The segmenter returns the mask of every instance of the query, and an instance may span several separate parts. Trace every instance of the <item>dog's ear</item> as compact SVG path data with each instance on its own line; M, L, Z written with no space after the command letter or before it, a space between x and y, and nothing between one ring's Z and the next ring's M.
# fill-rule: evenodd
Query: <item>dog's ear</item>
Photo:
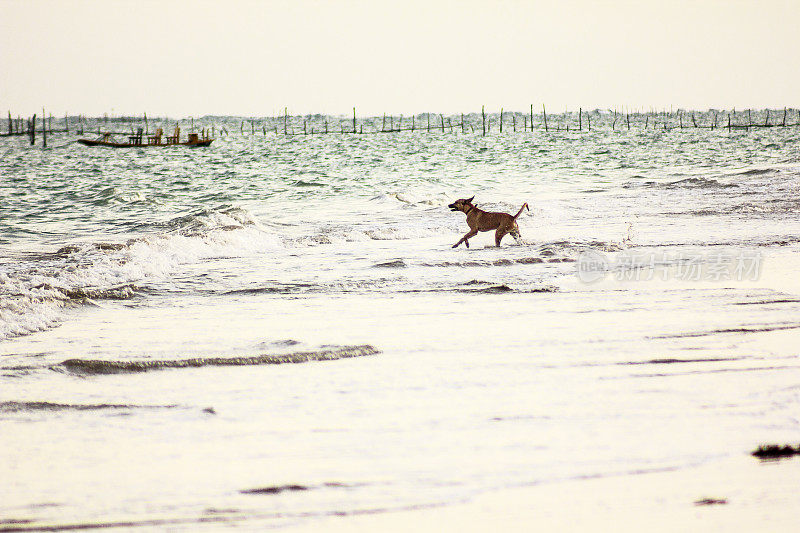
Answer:
M473 199L474 201L475 196L474 196L467 200L468 203L472 203Z

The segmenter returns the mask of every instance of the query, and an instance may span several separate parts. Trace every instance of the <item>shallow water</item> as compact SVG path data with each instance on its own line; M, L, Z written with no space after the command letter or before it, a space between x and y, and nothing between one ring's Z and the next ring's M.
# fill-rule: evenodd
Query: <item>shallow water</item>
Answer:
M800 263L800 152L796 127L754 131L609 131L471 135L425 132L355 136L227 135L207 149L114 151L67 144L73 137L58 136L53 149L30 148L20 139L0 139L0 479L0 527L105 523L195 529L203 525L306 524L321 517L453 504L487 491L566 480L690 468L746 453L762 442L797 441L800 290L795 274ZM499 250L488 232L473 238L471 248L450 248L467 230L463 215L446 209L455 198L473 196L481 208L514 212L527 201L532 211L520 214L521 243L507 237ZM279 365L297 353L342 353L361 345L369 346L360 357ZM94 374L61 363L70 359L106 361L121 372ZM183 364L234 358L249 358L246 365Z

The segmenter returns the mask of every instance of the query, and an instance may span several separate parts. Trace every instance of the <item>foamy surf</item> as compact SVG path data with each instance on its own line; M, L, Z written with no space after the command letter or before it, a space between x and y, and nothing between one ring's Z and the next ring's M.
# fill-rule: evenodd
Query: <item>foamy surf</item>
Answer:
M217 210L208 210L195 214L174 218L164 225L168 232L155 233L118 242L77 243L61 247L56 252L23 255L18 262L6 264L0 274L0 339L29 334L56 326L63 320L63 309L70 304L90 303L94 300L127 300L146 292L149 285L169 280L183 265L214 259L259 254L283 248L284 244L280 236L258 225L250 214L243 209L224 207Z

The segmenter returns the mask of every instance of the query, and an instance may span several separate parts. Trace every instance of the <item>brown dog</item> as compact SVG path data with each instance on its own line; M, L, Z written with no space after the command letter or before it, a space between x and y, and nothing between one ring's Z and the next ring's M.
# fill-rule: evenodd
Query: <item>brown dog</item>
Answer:
M452 248L458 247L463 242L469 248L468 239L474 236L480 231L488 231L495 230L495 244L499 247L502 239L506 234L510 234L518 241L520 237L519 229L516 220L525 208L530 210L527 203L524 203L516 215L512 216L509 214L501 212L487 212L477 208L472 202L474 197L467 199L458 199L447 207L454 211L463 211L466 215L470 231L461 238Z

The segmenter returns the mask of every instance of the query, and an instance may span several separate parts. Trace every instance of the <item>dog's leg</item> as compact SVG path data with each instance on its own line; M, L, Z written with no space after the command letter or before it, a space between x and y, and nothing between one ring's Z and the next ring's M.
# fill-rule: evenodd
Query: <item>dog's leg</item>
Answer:
M495 242L497 247L500 247L500 245L502 238L509 232L505 229L503 228L499 228L496 230L495 237Z
M463 236L457 243L452 246L452 248L458 247L463 241L468 249L469 247L468 239L476 235L477 235L478 231L477 228L476 230L472 230Z

